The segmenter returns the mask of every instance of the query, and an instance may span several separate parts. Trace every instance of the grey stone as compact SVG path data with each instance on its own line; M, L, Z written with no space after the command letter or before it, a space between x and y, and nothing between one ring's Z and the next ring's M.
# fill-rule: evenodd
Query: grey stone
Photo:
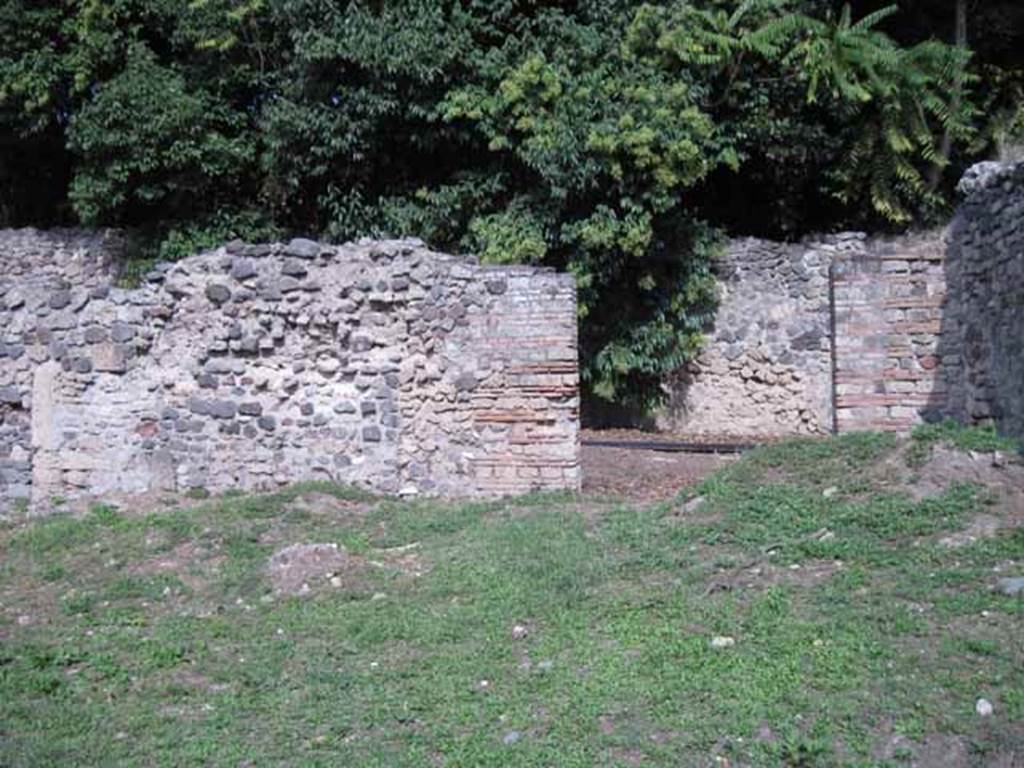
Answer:
M67 307L71 302L71 295L69 290L59 290L52 293L49 299L49 306L54 309L61 309Z
M212 283L206 286L205 293L206 297L213 303L219 305L226 303L231 297L231 291L227 286L217 283Z
M239 405L238 410L239 414L247 416L261 416L263 411L262 403L256 402L244 402Z
M991 161L983 161L975 164L968 168L959 182L956 190L965 196L971 196L992 188L999 184L1014 173L1014 165Z
M287 255L305 259L311 259L319 255L321 248L318 242L302 238L297 238L292 240L285 246L284 251Z
M822 332L816 329L810 329L798 335L791 340L791 346L793 350L806 351L815 350L820 348L823 336Z
M460 391L470 391L476 388L478 384L477 376L471 372L463 372L457 376L454 383L457 390Z
M341 363L337 358L327 357L318 361L316 366L318 371L326 376L334 375L341 367Z
M277 421L275 417L270 415L260 416L257 422L258 426L265 431L274 431L277 427Z
M376 426L367 426L362 429L362 437L365 442L380 442L382 438L382 434L380 428Z
M685 515L691 515L696 513L705 505L705 499L701 496L696 496L682 505L680 512Z
M111 326L111 337L114 341L121 342L130 341L135 338L135 329L126 323L116 323Z
M348 401L342 401L337 403L333 407L334 411L339 414L353 414L357 412L357 408L354 402Z
M257 271L254 264L250 259L242 258L235 258L232 260L231 275L235 280L241 281L249 279L257 275Z
M278 280L271 278L261 278L257 284L258 294L261 299L268 301L280 301L282 298L282 292Z
M488 292L495 295L500 295L506 293L508 286L507 281L503 279L491 279L484 282Z
M107 332L104 328L96 326L91 326L85 330L83 337L86 343L94 344L106 341L107 337Z
M1010 577L1000 579L997 584L997 589L1003 594L1007 596L1019 596L1024 595L1024 577Z
M10 386L0 387L0 404L7 404L20 405L23 398L21 391L14 387Z
M210 401L194 397L188 398L187 406L190 412L197 415L211 415L211 405Z
M294 258L288 258L282 263L281 270L282 275L298 278L305 277L308 273L306 266L301 260Z
M268 244L256 244L248 246L244 249L244 253L248 256L254 258L261 258L271 255L273 248Z
M238 404L232 401L226 400L215 400L210 402L209 407L209 414L216 418L223 419L232 419L238 414Z
M10 344L0 343L0 358L19 359L24 354L25 348L22 344Z

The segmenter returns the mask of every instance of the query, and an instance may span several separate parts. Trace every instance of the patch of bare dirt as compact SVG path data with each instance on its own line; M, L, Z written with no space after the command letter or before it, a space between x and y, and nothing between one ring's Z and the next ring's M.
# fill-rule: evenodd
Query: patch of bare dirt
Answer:
M345 548L334 543L315 543L311 544L293 544L273 554L268 564L268 574L276 594L288 596L305 596L313 593L318 587L337 586L357 580L366 567L364 559L350 554Z
M737 589L764 589L783 586L802 587L817 587L832 577L843 568L840 561L821 560L813 560L787 567L764 561L747 564L738 568L715 574L706 592L727 591Z
M881 729L879 741L874 751L875 759L887 762L897 759L907 760L906 764L912 768L966 768L971 765L970 755L966 742L962 737L951 734L928 734L919 743L901 734L892 732L891 722Z
M301 493L288 503L287 509L306 512L314 516L327 517L339 522L352 521L361 521L373 510L374 505L368 502L340 499L330 494L316 491Z
M211 553L207 548L197 541L186 541L170 550L130 566L127 570L131 575L151 576L165 574L172 574L190 589L196 590L202 587L206 580L203 576L203 572L214 572L227 560L224 555Z
M943 537L939 539L939 544L950 549L955 549L969 545L979 540L993 538L1003 529L1015 527L1011 518L1002 518L988 514L980 514L972 519L965 529Z
M972 483L981 485L1004 496L1011 505L1015 506L1018 513L1024 514L1024 463L1018 457L997 453L982 453L964 452L945 446L936 446L927 461L912 474L907 490L917 500L941 495L956 483Z
M970 768L981 765L991 768L1020 768L1024 762L1024 727L999 725L987 730L993 738L994 748L980 756L971 749L969 737L946 733L929 733L918 741L894 732L892 724L887 722L877 729L877 740L874 752L875 759L886 762L898 760L909 768Z
M581 451L584 492L591 495L648 503L673 499L687 488L702 481L719 469L736 460L736 455L673 453L627 448L613 448L583 445Z
M975 515L964 530L942 537L938 543L951 549L963 547L980 540L992 538L1007 530L1024 526L1024 461L1019 456L996 453L964 452L948 446L940 445L934 447L926 461L920 466L912 467L908 461L908 454L913 444L907 441L876 467L873 473L876 484L884 489L906 494L916 501L939 497L947 492L956 484L974 484L984 488L987 496L984 510Z
M427 574L432 570L432 564L419 553L419 542L412 543L395 547L375 550L373 557L366 562L370 565L393 575L400 575L417 578Z
M186 666L175 671L172 677L174 683L184 688L197 690L206 693L221 693L229 690L232 688L231 684L223 683L214 683L205 676L196 671L190 666Z
M268 561L267 572L275 593L280 596L307 596L324 589L334 588L361 595L372 594L372 582L368 574L372 568L395 577L418 578L431 571L431 563L419 553L418 541L404 546L374 550L366 556L351 553L343 546L333 543L294 544L277 551Z

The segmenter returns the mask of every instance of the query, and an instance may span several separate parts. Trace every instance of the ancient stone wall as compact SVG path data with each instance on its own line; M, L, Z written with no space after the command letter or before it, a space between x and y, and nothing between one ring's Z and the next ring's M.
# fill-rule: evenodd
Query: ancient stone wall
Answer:
M971 170L960 184L964 198L951 224L945 230L887 238L848 233L787 244L753 239L733 240L717 264L721 303L706 347L698 359L668 381L669 403L658 419L660 427L691 435L758 437L871 429L906 431L925 421L951 417L965 423L994 422L1004 434L1024 436L1024 164L983 163Z
M578 391L575 285L571 277L529 267L491 268L430 251L417 241L363 242L336 247L299 239L283 245L235 244L155 269L137 290L115 286L110 265L116 262L116 236L26 231L0 233L0 512L26 504L42 510L56 500L190 489L266 488L307 479L332 479L390 493L489 496L540 489L578 489Z
M839 432L863 430L908 431L920 422L939 419L945 414L946 370L939 347L942 314L947 294L945 264L947 245L945 233L940 232L866 241L863 251L840 255L833 264L834 348L834 370L836 425Z
M714 266L719 283L720 304L713 328L708 330L708 343L698 358L668 381L669 403L658 419L660 427L693 435L750 437L824 433L831 429L829 266L837 254L863 249L863 236L839 235L790 244L750 238L732 241Z
M969 422L992 420L1004 434L1024 438L1024 164L981 163L970 170L959 186L964 198L950 227L950 244L946 267L950 298L943 316L942 336L943 359L949 362L947 412L959 420Z
M945 245L943 233L923 233L893 238L869 238L862 233L841 233L790 244L749 238L733 240L715 266L721 303L702 355L668 381L669 403L658 419L660 427L694 436L757 437L827 433L837 429L905 429L933 415L943 387L938 338L942 302L945 291L943 264Z

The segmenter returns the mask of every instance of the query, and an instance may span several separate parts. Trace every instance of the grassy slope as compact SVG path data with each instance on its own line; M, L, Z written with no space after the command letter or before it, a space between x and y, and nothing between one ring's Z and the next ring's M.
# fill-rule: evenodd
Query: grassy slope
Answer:
M953 735L979 766L1024 746L1024 606L991 590L994 566L1024 559L1024 528L950 553L935 542L938 533L960 529L984 502L984 489L956 486L940 499L917 504L879 490L872 468L894 448L891 439L869 435L824 442L794 442L755 452L699 489L707 500L694 515L679 515L677 504L637 510L551 496L490 505L373 502L365 514L321 515L300 502L309 488L278 495L216 500L192 509L135 517L102 507L82 521L63 518L0 530L0 765L324 765L379 766L804 765L902 765L919 743ZM272 597L264 570L268 554L289 542L336 541L379 563L307 599ZM413 542L419 577L383 550ZM140 565L185 552L192 564L172 573ZM973 712L979 695L995 703L995 715L982 719ZM708 642L716 634L735 638L735 647L715 650ZM512 638L517 622L529 628L525 638Z

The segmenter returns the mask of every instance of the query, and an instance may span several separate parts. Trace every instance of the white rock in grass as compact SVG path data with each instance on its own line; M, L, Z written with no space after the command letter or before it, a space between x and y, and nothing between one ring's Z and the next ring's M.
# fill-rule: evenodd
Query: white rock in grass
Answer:
M1000 579L997 585L998 590L1003 594L1007 596L1016 596L1024 593L1024 577L1013 577Z
M680 510L681 514L693 514L699 511L705 502L704 496L697 496L683 504Z
M976 703L975 708L976 711L979 716L986 717L993 714L994 708L991 702L984 698L979 698Z
M713 636L710 642L711 647L715 649L722 649L734 647L736 643L734 638L729 636Z

